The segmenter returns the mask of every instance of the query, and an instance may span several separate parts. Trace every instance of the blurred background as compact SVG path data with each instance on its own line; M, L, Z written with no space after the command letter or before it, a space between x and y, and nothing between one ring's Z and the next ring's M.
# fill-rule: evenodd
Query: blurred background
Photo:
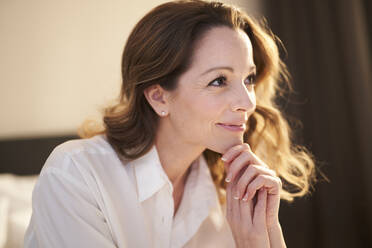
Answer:
M306 146L314 153L319 168L329 180L320 177L311 194L291 203L281 202L280 219L288 247L372 247L372 42L372 0L314 0L310 1L294 0L236 0L223 2L236 4L257 18L265 17L271 29L282 40L281 57L288 66L295 92L280 100L283 110L291 121L297 119L301 121L302 126L296 125L295 131L297 143ZM73 0L58 1L34 0L0 0L0 247L22 247L23 235L31 214L31 192L37 176L49 154L55 146L71 138L77 138L76 128L87 118L99 119L99 110L116 97L120 89L120 63L122 51L127 37L137 21L152 8L166 1L152 0L123 1Z

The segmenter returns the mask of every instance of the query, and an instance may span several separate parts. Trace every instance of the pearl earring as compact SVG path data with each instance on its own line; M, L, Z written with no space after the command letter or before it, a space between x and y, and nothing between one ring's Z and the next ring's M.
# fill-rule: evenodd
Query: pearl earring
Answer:
M161 115L163 116L167 113L165 111L161 111Z

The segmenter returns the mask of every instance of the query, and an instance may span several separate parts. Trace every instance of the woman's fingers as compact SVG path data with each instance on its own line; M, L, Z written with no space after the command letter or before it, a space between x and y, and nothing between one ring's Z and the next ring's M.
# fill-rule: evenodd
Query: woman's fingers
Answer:
M242 145L238 145L231 148L224 154L222 158L225 163L225 168L227 172L227 174L226 181L229 182L233 181L236 177L238 172L245 166L252 164L258 164L262 166L263 167L268 167L265 163L254 154L247 143L243 143Z
M245 143L244 144L235 146L231 148L223 155L225 168L228 174L229 182L226 186L227 210L226 215L234 236L234 240L242 247L269 247L268 227L277 223L277 218L280 200L281 180L277 177L276 172L272 170L251 151L249 145ZM243 198L245 200L238 200Z
M267 196L267 192L265 188L261 188L258 193L257 200L254 211L253 219L252 221L253 225L261 226L261 227L266 225L266 210Z
M274 176L276 176L276 172L272 170L270 170L268 166L266 164L262 163L256 163L252 162L250 152L243 151L234 161L233 160L229 166L227 177L230 177L231 181L234 181L237 175L237 173L245 167L255 164L255 165L259 165L261 168L265 168L267 169L266 171L270 174Z
M245 143L242 144L238 145L237 145L230 148L230 149L225 152L221 158L224 162L228 163L234 159L243 149L249 149L250 151L250 147L249 144Z
M237 201L233 199L232 206L233 211L234 215L233 213L233 218L234 218L236 223L238 223L241 219L240 206L239 201ZM230 194L233 198L233 191L234 185L232 184L230 185L233 185L231 190L230 188Z
M238 228L240 227L236 226L235 225L240 222L240 207L238 201L234 200L233 197L232 190L234 185L232 184L228 184L226 188L227 208L227 213L226 211L227 218L231 224L232 226L232 228Z
M251 151L250 145L248 143L245 143L231 147L228 151L225 152L221 158L223 161L228 163L234 159L237 156L244 150L250 151L252 154L252 161L255 163L261 164L263 161Z
M226 190L226 216L228 220L232 219L232 200L233 200L231 195L231 191L232 185L228 184L227 183Z
M247 223L248 227L250 227L252 226L252 222L253 212L254 208L253 201L245 202L247 201L240 201L234 200L237 202L239 202L240 206L241 213L241 217L244 223Z
M260 174L248 185L247 192L246 192L247 200L248 200L252 199L256 192L258 190L264 186L267 190L267 194L272 195L278 195L280 194L280 190L282 187L282 183L280 179L276 177L274 177L267 175Z
M227 152L225 152L221 158L224 162L226 172L228 172L230 167L230 163L244 150L250 150L250 148L249 144L245 143L242 143L244 144L234 146L230 148ZM228 182L232 181L230 176L229 175L226 177L226 181Z
M275 177L276 173L272 170L268 168L264 167L260 165L254 165L252 164L247 167L244 172L242 176L239 178L237 183L235 187L234 194L235 198L233 199L242 199L242 197L244 202L248 199L243 197L247 187L254 179L257 175L262 174L271 176Z

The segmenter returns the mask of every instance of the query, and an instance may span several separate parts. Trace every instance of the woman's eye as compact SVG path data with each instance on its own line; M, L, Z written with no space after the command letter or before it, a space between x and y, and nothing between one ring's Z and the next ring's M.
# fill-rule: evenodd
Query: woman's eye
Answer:
M220 76L209 83L208 86L221 87L225 85L226 85L226 80L227 80L225 76ZM246 78L245 83L248 85L253 86L255 85L255 81L256 77L254 73Z
M207 85L209 86L222 87L220 86L225 85L226 78L222 76L220 77L219 77L215 79Z
M253 87L256 83L255 82L256 76L257 75L253 74L249 76L248 76L246 80L247 80L247 84L249 85L253 85Z

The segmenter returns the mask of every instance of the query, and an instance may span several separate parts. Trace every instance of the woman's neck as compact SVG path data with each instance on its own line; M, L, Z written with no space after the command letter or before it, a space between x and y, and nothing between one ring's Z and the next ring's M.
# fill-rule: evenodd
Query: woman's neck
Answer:
M194 161L201 155L205 148L189 144L180 140L178 134L172 133L170 128L162 128L160 124L155 140L156 150L158 151L159 159L164 170L175 189L177 186L185 184L186 179L188 170Z

